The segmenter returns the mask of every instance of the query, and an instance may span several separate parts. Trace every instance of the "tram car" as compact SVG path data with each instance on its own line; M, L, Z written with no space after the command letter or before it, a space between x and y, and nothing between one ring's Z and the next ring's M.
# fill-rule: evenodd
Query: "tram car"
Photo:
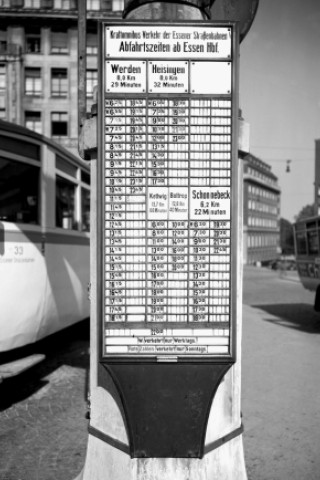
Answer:
M294 228L294 233L295 249L297 268L300 280L304 288L315 292L314 307L315 311L320 312L320 216L316 216L303 219L295 223Z
M90 200L90 173L89 166L53 141L27 129L4 121L0 121L0 334L0 352L6 352L28 345L84 319L89 317L88 285L90 277L89 230Z
M319 241L320 227L320 217L312 217L310 218L306 218L299 221L294 225L294 234L297 268L300 280L303 286L310 291L316 291L320 285L320 245Z

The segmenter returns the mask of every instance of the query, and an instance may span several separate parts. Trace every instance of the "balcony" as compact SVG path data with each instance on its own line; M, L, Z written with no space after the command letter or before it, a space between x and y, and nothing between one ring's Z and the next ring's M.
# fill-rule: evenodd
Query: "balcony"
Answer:
M11 43L1 42L0 43L0 61L4 62L18 60L22 53L22 50L20 45Z

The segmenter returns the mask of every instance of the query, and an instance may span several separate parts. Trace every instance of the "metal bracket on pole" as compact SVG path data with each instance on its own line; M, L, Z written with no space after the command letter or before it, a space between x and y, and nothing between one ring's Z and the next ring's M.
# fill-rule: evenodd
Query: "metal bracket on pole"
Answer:
M175 0L175 4L198 8L210 20L210 7L214 2L214 0ZM130 12L136 9L141 6L155 2L156 0L130 0L125 2L125 7L123 13L123 18L126 18ZM160 2L163 4L164 2Z

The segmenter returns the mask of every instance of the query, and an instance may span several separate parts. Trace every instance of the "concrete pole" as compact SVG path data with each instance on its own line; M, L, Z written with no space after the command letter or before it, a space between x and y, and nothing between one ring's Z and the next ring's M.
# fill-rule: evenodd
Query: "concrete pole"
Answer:
M112 379L105 370L107 389L100 388L97 383L98 373L98 331L98 320L96 316L96 245L97 239L95 206L91 213L92 234L91 239L91 356L90 375L91 411L90 428L102 432L100 438L89 431L86 460L83 470L77 480L247 480L244 458L242 435L239 434L230 440L219 442L218 448L212 449L216 441L241 428L241 343L242 315L242 276L241 272L242 252L242 199L239 199L239 225L238 276L237 309L238 313L237 324L237 361L226 374L218 389L211 407L205 441L205 456L201 459L173 458L139 458L131 459L128 453L129 445L120 398ZM194 20L206 20L203 12L195 6L174 3L152 2L138 7L127 14L127 20L158 20L169 21ZM93 153L96 142L96 134L93 119L83 130L81 143L83 149L92 152L91 171L92 186L96 184L96 157ZM96 205L96 190L92 189L91 197L92 205Z

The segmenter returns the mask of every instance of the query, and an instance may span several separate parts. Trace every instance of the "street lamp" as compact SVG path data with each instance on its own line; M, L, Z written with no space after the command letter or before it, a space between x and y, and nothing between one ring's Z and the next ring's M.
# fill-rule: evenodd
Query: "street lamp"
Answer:
M290 173L291 170L290 167L291 160L286 160L286 173Z

